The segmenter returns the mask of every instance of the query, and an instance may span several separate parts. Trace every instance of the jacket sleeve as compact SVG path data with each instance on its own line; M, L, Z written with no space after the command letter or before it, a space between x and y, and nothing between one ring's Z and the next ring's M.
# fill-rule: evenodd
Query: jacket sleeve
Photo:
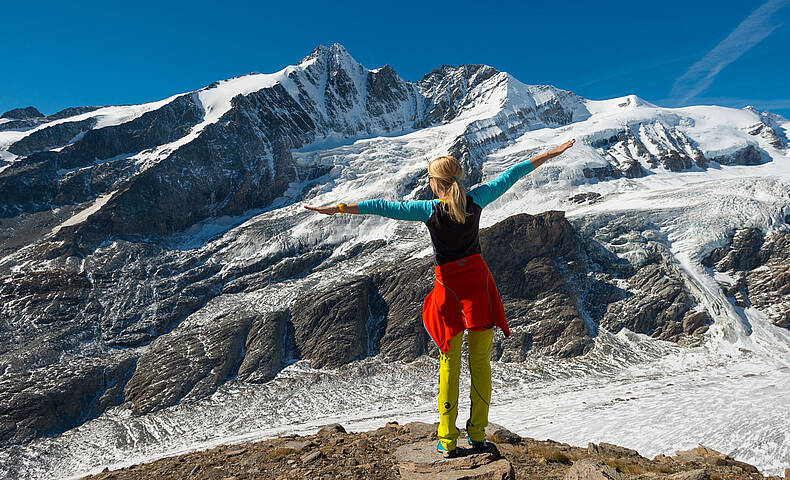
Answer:
M518 180L535 169L531 161L527 160L513 166L507 170L490 182L477 186L468 193L479 206L485 207L503 194Z
M433 213L433 206L436 200L396 201L389 201L381 199L373 199L361 201L357 203L360 214L375 214L399 220L405 220L427 222Z

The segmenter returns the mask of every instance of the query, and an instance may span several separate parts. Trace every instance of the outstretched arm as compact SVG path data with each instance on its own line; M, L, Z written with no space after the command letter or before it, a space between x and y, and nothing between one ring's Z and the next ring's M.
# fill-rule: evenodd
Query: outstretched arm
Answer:
M328 215L333 215L341 212L338 205L323 207L315 207L304 205L304 208ZM358 204L346 204L343 209L343 213L348 213L359 214Z
M541 165L551 158L558 156L573 145L575 138L549 151L513 166L504 172L495 179L489 182L472 189L469 193L477 204L484 207L498 198L508 190L515 182Z
M375 214L395 219L427 222L432 213L433 204L438 200L397 201L389 201L381 199L372 199L353 204L348 204L343 207L343 213L362 214ZM320 207L315 207L305 206L305 208L329 215L341 212L338 206Z

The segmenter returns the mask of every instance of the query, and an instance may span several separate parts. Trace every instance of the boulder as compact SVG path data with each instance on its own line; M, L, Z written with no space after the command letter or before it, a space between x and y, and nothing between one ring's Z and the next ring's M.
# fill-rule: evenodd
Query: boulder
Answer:
M468 449L458 447L461 455L455 458L445 459L436 449L436 441L424 441L401 446L395 451L394 455L400 476L405 480L427 480L436 479L459 480L464 479L473 480L482 479L515 480L515 470L508 460L502 458L495 446L484 452L475 453Z
M671 480L710 480L710 476L709 472L705 469L695 469L695 470L680 472L670 475L669 478Z
M612 467L600 460L592 458L585 458L574 462L568 470L562 480L619 480L625 478Z
M412 435L419 437L429 437L436 433L438 428L438 422L431 424L423 422L419 422L415 421L404 424L403 427Z
M485 433L486 437L490 442L497 443L517 444L521 441L521 437L517 434L500 425L493 423L489 423L485 429Z
M603 442L596 444L590 441L587 448L589 453L605 457L613 456L614 457L633 457L644 458L635 450L609 443Z
M317 434L332 433L346 433L345 428L341 424L337 423L329 424L323 426L318 430Z

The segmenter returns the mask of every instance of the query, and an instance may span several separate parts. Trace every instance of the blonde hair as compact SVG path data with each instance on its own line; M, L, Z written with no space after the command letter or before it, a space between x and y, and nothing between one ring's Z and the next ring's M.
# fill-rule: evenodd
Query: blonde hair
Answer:
M452 156L442 156L436 158L429 163L428 168L429 175L437 179L442 189L450 193L448 203L451 216L457 223L465 223L466 217L473 214L466 212L466 189L459 183L463 176L463 170L460 164L456 158Z

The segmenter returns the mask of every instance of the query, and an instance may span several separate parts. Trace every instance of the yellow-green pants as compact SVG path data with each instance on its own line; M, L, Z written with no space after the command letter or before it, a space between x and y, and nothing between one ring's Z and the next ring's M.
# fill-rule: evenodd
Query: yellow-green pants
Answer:
M488 414L492 388L491 377L490 357L493 335L493 328L482 331L466 330L469 354L468 364L471 378L470 395L470 417L466 424L467 435L471 441L483 441L485 437L485 428L488 424ZM437 436L447 450L455 450L459 431L455 424L458 412L459 383L461 359L461 349L464 331L449 340L450 347L447 354L440 354L438 407L440 415L440 419Z

